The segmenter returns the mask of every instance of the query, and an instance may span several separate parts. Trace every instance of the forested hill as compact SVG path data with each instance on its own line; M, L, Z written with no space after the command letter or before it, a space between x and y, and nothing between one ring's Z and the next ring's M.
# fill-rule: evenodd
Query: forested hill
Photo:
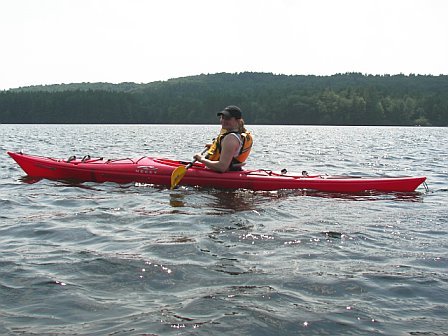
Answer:
M364 75L357 73L338 74L331 76L293 76L264 73L243 73L233 74L221 73L180 78L146 84L126 83L117 84L103 83L85 83L27 87L0 92L0 123L172 123L176 124L185 123L205 124L216 123L216 112L228 105L234 104L242 108L247 124L349 125L417 125L448 126L448 76L404 75Z

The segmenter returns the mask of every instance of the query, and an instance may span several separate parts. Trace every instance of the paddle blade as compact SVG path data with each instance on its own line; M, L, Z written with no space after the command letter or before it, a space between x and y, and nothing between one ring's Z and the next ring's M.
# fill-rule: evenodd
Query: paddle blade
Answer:
M171 177L171 189L174 189L179 183L186 173L187 172L187 168L184 166L179 166L172 172Z

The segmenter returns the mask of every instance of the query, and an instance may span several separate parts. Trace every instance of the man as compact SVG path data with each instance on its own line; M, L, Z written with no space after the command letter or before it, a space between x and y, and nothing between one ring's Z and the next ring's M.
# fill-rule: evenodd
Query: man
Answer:
M240 170L248 157L253 143L253 138L250 132L246 130L242 116L241 108L232 105L227 107L222 111L217 113L222 127L221 132L211 145L209 145L209 149L205 157L198 153L193 158L202 163L208 168L220 172Z

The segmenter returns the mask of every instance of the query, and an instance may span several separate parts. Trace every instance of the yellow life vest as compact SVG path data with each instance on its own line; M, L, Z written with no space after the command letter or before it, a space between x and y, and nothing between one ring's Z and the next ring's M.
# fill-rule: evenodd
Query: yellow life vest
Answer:
M216 139L215 138L211 146L207 152L207 158L212 161L219 161L221 150L221 144L224 137L231 133L234 133L241 136L242 141L242 145L238 155L233 158L231 165L235 165L244 163L247 159L250 153L252 147L253 141L253 137L249 131L241 133L234 131L228 132L227 130L223 129Z

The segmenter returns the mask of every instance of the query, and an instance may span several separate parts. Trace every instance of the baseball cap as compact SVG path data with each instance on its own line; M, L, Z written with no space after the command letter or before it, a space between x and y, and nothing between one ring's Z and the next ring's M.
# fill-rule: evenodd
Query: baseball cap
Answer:
M237 119L241 119L242 117L242 113L240 108L236 106L232 105L229 105L231 106L227 106L223 111L217 113L218 116L222 115L226 117L233 117Z

